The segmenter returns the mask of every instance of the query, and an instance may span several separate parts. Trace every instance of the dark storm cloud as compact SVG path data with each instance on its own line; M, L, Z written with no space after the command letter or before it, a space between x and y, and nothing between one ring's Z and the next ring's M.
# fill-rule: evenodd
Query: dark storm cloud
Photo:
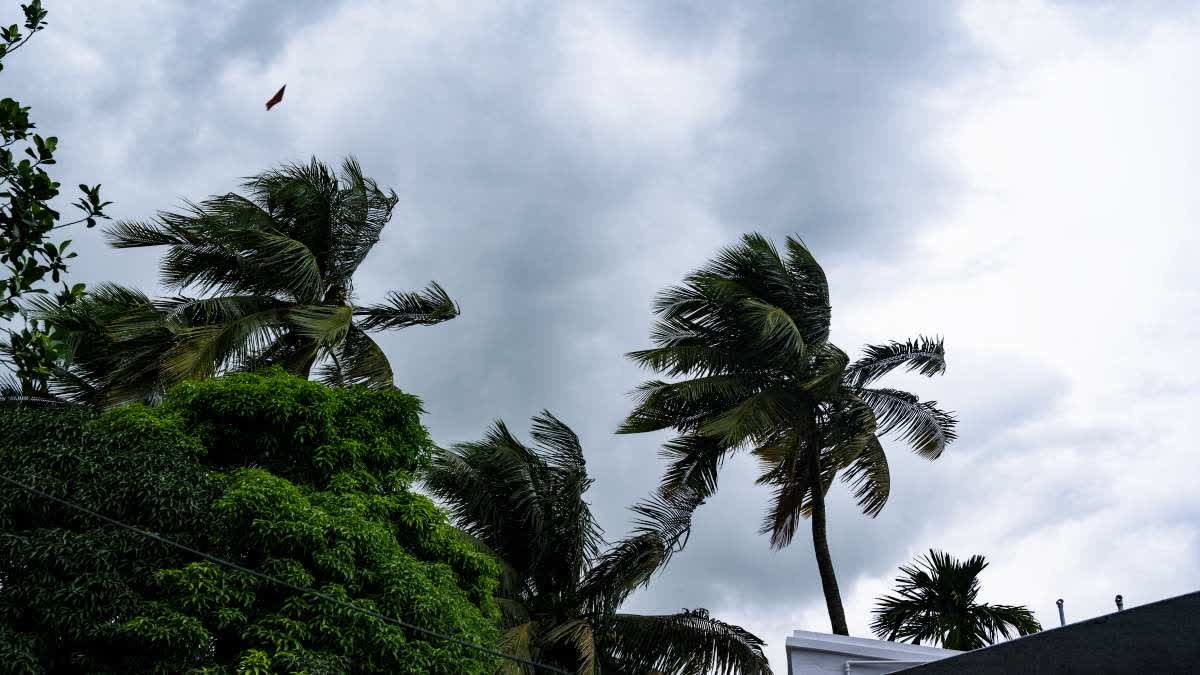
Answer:
M914 228L939 213L949 186L946 174L920 146L930 132L922 97L938 86L944 86L973 62L953 11L944 3L874 4L868 9L833 2L822 7L783 3L749 19L755 41L765 56L743 83L739 120L743 135L756 141L745 153L729 148L740 159L719 199L724 220L780 235L798 233L818 250L849 249L858 254L874 254L904 246Z

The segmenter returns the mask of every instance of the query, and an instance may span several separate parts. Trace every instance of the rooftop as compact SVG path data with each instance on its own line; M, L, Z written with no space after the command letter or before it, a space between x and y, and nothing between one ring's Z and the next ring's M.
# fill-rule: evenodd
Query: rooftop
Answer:
M1169 673L1195 672L1200 666L1200 591L1094 618L904 670L914 675L938 675L956 673L984 675L1019 672L1028 675L1043 673L1124 673L1146 672Z

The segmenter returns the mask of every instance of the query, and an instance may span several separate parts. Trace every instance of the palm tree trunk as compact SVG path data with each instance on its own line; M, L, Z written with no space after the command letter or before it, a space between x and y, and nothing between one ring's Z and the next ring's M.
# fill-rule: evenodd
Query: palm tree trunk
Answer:
M811 521L814 549L833 634L849 635L846 620L827 539L825 502L820 467L820 443L811 443L808 450L812 508Z

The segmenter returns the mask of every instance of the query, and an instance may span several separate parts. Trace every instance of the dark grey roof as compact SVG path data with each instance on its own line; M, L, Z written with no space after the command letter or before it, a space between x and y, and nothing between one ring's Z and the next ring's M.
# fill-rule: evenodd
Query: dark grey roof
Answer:
M1025 675L1072 673L1179 673L1200 672L1200 591L1102 616L901 671L913 675L1018 673Z

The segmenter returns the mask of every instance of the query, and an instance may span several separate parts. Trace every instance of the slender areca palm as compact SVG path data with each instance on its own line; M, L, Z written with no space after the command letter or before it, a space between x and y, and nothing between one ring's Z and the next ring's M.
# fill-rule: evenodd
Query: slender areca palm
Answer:
M773 495L761 531L769 534L772 548L788 546L802 517L810 517L814 548L833 632L848 634L826 532L825 494L838 474L852 486L862 511L873 516L883 508L890 490L889 464L879 437L894 432L925 457L935 459L955 437L953 416L905 391L870 386L882 376L901 366L930 377L945 370L943 342L924 338L869 347L856 363L829 340L831 310L825 273L802 242L788 237L784 256L764 237L753 233L675 286L660 292L655 304L657 320L650 336L655 347L629 354L634 361L676 381L651 380L636 389L636 407L617 431L631 433L673 429L679 434L662 448L669 462L661 489L669 496L685 490L702 499L716 492L719 467L730 452L749 447L763 468L757 483L772 487Z
M1007 639L1014 633L1022 636L1038 632L1043 628L1025 606L978 604L977 599L980 588L978 576L988 565L983 556L976 555L963 562L937 550L931 550L924 558L900 568L902 575L896 579L896 594L880 598L876 606L872 630L880 639L936 644L948 649L973 650L994 643L999 635Z
M502 577L497 594L504 616L503 648L513 654L586 674L605 672L640 674L708 673L765 674L770 672L760 640L743 629L714 619L702 608L668 615L638 615L619 612L620 604L668 561L690 530L693 504L656 496L633 507L638 519L633 534L602 552L604 542L584 496L591 483L579 442L573 431L547 411L532 419L533 448L516 439L502 422L497 422L482 440L439 451L425 477L426 487L448 504L454 521L470 539L501 561ZM511 663L501 665L503 672L528 672Z
M143 302L121 297L118 302L132 301L140 311L110 314L103 325L95 326L115 350L149 336L166 337L167 347L158 354L155 387L189 377L207 377L224 370L278 364L307 378L313 371L327 384L391 385L392 373L389 361L368 332L439 323L458 315L458 307L436 282L419 292L390 292L384 304L354 305L353 275L379 239L397 201L395 193L381 189L352 158L343 162L339 173L314 158L309 164L285 166L246 180L243 195L231 193L192 204L180 213L162 213L151 222L119 222L107 232L112 244L119 248L164 246L167 250L161 263L162 282L177 292L197 290L205 297L180 296ZM146 393L104 376L92 388L120 401ZM104 292L88 306L115 307ZM87 371L77 353L70 362ZM50 312L50 320L70 320ZM79 319L78 310L66 312Z

